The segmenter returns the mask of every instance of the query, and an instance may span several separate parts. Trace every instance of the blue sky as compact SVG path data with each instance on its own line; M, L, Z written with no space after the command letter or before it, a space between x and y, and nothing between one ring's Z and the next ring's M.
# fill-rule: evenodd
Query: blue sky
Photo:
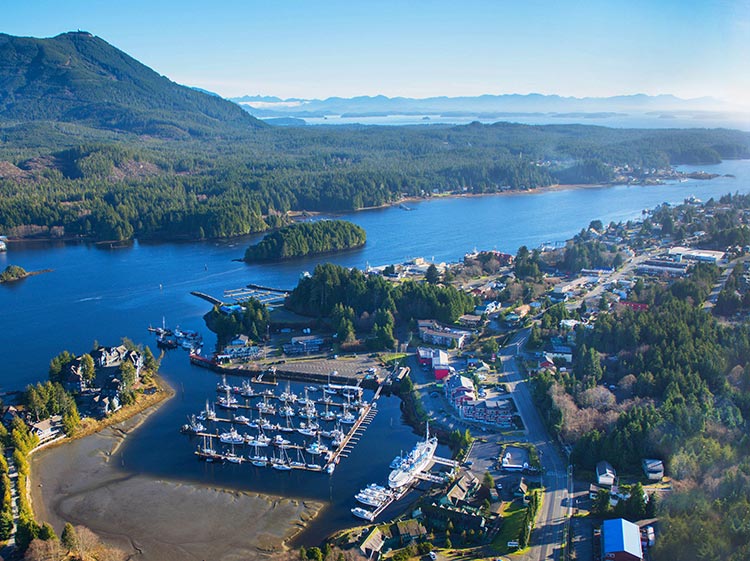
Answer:
M90 31L177 82L202 87L228 97L249 94L276 95L280 97L314 97L370 95L421 97L533 92L581 97L641 93L670 93L683 97L713 96L745 105L750 104L750 1L634 0L473 0L331 1L181 0L3 0L0 32L42 37L77 29Z

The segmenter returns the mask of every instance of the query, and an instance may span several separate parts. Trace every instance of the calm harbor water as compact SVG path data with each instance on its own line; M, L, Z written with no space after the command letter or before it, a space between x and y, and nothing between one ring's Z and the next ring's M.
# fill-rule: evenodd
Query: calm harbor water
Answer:
M7 254L0 254L0 269L11 263L29 270L54 269L49 273L0 287L0 375L0 390L17 389L46 377L50 358L65 348L78 354L89 350L95 340L109 346L126 336L138 343L155 345L145 327L161 324L163 316L169 325L200 331L209 350L216 342L201 320L209 305L188 293L193 289L219 296L227 289L238 288L250 283L293 288L302 270L312 271L319 259L303 259L282 263L249 266L235 261L260 235L230 241L157 244L136 243L124 249L108 250L84 244L12 243ZM324 258L342 265L361 267L399 262L418 255L439 261L455 261L474 248L515 252L520 245L535 247L545 242L566 240L597 218L607 222L638 218L643 210L664 202L677 203L692 195L704 200L730 192L750 193L750 161L729 161L716 166L692 168L736 176L658 186L619 186L482 197L448 198L410 204L411 212L395 207L362 212L343 216L365 228L369 240L363 249ZM121 462L125 469L168 478L326 500L330 506L307 534L312 539L353 521L349 512L355 491L368 482L385 480L390 461L402 449L411 449L418 437L401 423L397 398L382 398L378 405L379 412L350 457L342 460L333 476L301 472L283 473L241 465L212 465L196 461L192 452L197 443L178 433L187 415L199 411L207 398L215 399L215 374L189 365L185 351L174 351L167 354L162 367L164 376L176 389L178 395L153 415L123 448Z

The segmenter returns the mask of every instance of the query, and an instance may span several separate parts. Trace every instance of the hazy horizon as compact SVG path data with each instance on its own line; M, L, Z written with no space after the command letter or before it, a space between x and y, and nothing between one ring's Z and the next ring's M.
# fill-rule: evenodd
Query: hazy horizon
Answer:
M459 4L445 0L413 4L392 0L353 2L334 0L313 3L300 0L273 2L231 0L210 5L198 0L165 1L131 0L126 6L93 0L11 2L3 6L3 33L44 38L77 29L88 30L175 81L213 91L222 96L269 95L284 98L324 98L383 94L390 97L478 96L484 94L540 93L574 97L604 97L642 93L649 95L670 94L687 99L709 96L741 106L750 104L750 75L746 67L750 54L750 3L739 0L713 2L665 0L658 2L635 0L507 3L473 0Z

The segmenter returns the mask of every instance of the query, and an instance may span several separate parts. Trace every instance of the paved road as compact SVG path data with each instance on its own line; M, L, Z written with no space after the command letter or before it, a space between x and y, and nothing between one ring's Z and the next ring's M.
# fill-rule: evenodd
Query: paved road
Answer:
M529 329L524 329L515 336L501 352L501 358L509 388L514 396L521 416L527 429L528 441L536 446L544 472L542 478L542 482L545 489L542 508L531 541L532 545L524 558L535 561L550 560L561 561L563 557L561 546L563 542L565 524L568 519L568 490L570 483L569 478L568 463L561 454L558 444L549 435L531 398L529 387L519 369L514 355L519 352L529 335Z

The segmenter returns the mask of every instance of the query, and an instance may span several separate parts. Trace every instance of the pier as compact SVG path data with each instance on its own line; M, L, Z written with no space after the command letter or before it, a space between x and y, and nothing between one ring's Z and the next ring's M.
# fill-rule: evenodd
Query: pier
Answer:
M197 291L191 291L190 294L198 297L209 302L214 306L219 305L219 306L223 304L223 302L217 298L201 292Z

